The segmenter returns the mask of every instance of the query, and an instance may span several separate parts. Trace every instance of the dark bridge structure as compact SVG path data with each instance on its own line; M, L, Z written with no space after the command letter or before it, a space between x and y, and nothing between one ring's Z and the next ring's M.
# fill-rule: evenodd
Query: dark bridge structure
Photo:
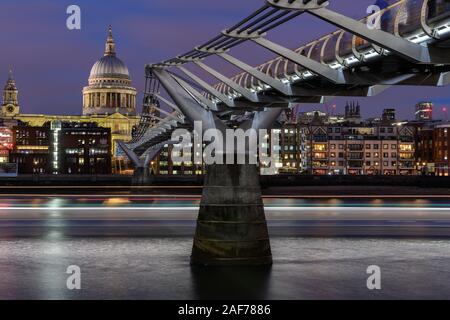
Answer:
M358 21L329 9L329 2L322 0L266 0L262 6L244 19L212 39L174 58L146 66L146 75L150 84L146 89L146 100L159 108L159 102L164 102L172 112L160 109L164 114L156 124L148 125L145 119L133 141L122 144L130 158L144 171L150 158L164 145L170 142L171 134L176 127L190 127L194 121L202 121L204 131L213 128L225 132L236 115L247 115L238 127L244 129L270 129L283 110L297 103L320 103L337 96L373 96L388 88L401 85L420 86L446 86L450 81L450 0L402 0ZM273 263L259 181L259 167L248 164L214 164L207 166L205 181L191 259L192 264L209 265L265 265ZM303 15L311 15L337 27L336 31L292 50L267 39L268 32L293 19L299 19ZM276 58L258 66L252 66L230 54L233 48L249 40L276 54ZM207 64L207 59L212 56L219 57L243 72L231 78L227 77ZM218 80L217 85L211 85L199 75L185 68L189 64L194 65ZM172 102L160 94L159 85L163 87ZM143 119L152 116L144 113Z

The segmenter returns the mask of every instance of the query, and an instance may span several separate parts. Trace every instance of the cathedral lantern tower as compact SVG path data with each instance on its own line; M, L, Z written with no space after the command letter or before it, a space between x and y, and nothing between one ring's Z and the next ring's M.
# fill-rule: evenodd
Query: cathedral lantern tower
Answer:
M12 71L10 71L8 79L3 92L3 98L1 108L1 116L11 117L19 114L20 109L18 99L18 90L15 81L13 77Z
M108 32L105 48L104 56L93 65L89 78L89 85L83 88L83 115L101 115L119 113L125 115L136 115L136 90L132 85L129 71L125 63L116 56L116 45L113 37L111 25Z

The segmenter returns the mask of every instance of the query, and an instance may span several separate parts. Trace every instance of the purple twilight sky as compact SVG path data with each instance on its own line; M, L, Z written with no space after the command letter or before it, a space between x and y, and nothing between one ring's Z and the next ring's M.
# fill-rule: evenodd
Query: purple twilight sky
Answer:
M129 67L134 85L140 93L143 89L145 64L160 61L183 53L213 37L225 28L232 25L263 4L263 0L123 0L78 0L74 1L58 0L20 0L10 1L0 0L0 85L7 81L8 69L12 68L20 93L21 112L25 113L80 114L82 102L81 89L86 85L90 70L95 61L103 55L104 45L108 25L112 24L117 46L118 55ZM440 107L450 105L450 94L448 88L395 87L376 97L359 99L364 117L378 116L383 108L396 107L401 119L412 118L415 104L419 101L428 100L436 103L435 117L441 117ZM284 45L293 48L336 29L310 16L302 16L271 32L268 37ZM376 0L334 0L331 7L355 18L364 17L368 6ZM232 52L235 56L255 65L273 56L255 45L246 44ZM72 4L79 5L82 11L82 30L71 30L66 29L66 8ZM237 70L211 57L210 64L219 68L227 75L233 75ZM346 99L335 99L338 111L342 112ZM303 110L324 109L322 105L306 105Z

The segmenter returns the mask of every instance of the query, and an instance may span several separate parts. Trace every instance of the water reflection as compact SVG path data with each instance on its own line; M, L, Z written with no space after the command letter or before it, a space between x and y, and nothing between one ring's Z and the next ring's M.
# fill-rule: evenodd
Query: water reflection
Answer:
M376 298L399 299L450 299L450 283L447 278L450 273L450 240L445 239L435 240L332 238L272 238L274 266L261 268L251 267L206 268L190 266L188 260L192 238L62 238L57 234L50 234L44 238L28 238L12 240L0 240L0 299L210 299L371 299ZM366 268L374 263L382 268L383 290L371 293L366 286ZM82 271L82 291L71 291L66 288L67 270L68 265L79 265Z
M272 267L271 266L259 267L209 267L191 266L191 270L192 284L194 292L194 299L216 300L223 299L254 299L258 300L263 299L269 299L269 291Z

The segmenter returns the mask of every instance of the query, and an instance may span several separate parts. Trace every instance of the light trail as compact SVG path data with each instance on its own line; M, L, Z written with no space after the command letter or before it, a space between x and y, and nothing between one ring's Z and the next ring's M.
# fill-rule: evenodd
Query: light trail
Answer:
M204 186L159 186L155 185L153 186L0 186L0 189L158 189L156 188L165 189L202 189Z
M41 211L46 209L50 210L73 211L118 211L122 210L137 211L197 211L201 208L195 206L191 207L158 207L154 206L138 207L71 207L49 206L43 207L0 207L0 211L22 210L37 211ZM425 211L448 211L450 214L450 207L441 208L443 207L323 207L325 206L317 207L270 207L265 207L266 212L275 211L349 211Z
M385 198L396 199L425 199L429 198L444 199L450 199L450 194L448 195L263 195L263 199L338 199L381 199ZM167 198L171 200L175 198L186 199L201 199L201 195L172 195L168 194L154 195L135 195L119 194L117 195L105 194L87 195L73 194L0 194L0 199L7 199L11 197L19 197L23 198L30 197L59 197L76 198L74 197L83 198L100 198L104 199L117 198L127 198L134 199L132 198L154 199Z

